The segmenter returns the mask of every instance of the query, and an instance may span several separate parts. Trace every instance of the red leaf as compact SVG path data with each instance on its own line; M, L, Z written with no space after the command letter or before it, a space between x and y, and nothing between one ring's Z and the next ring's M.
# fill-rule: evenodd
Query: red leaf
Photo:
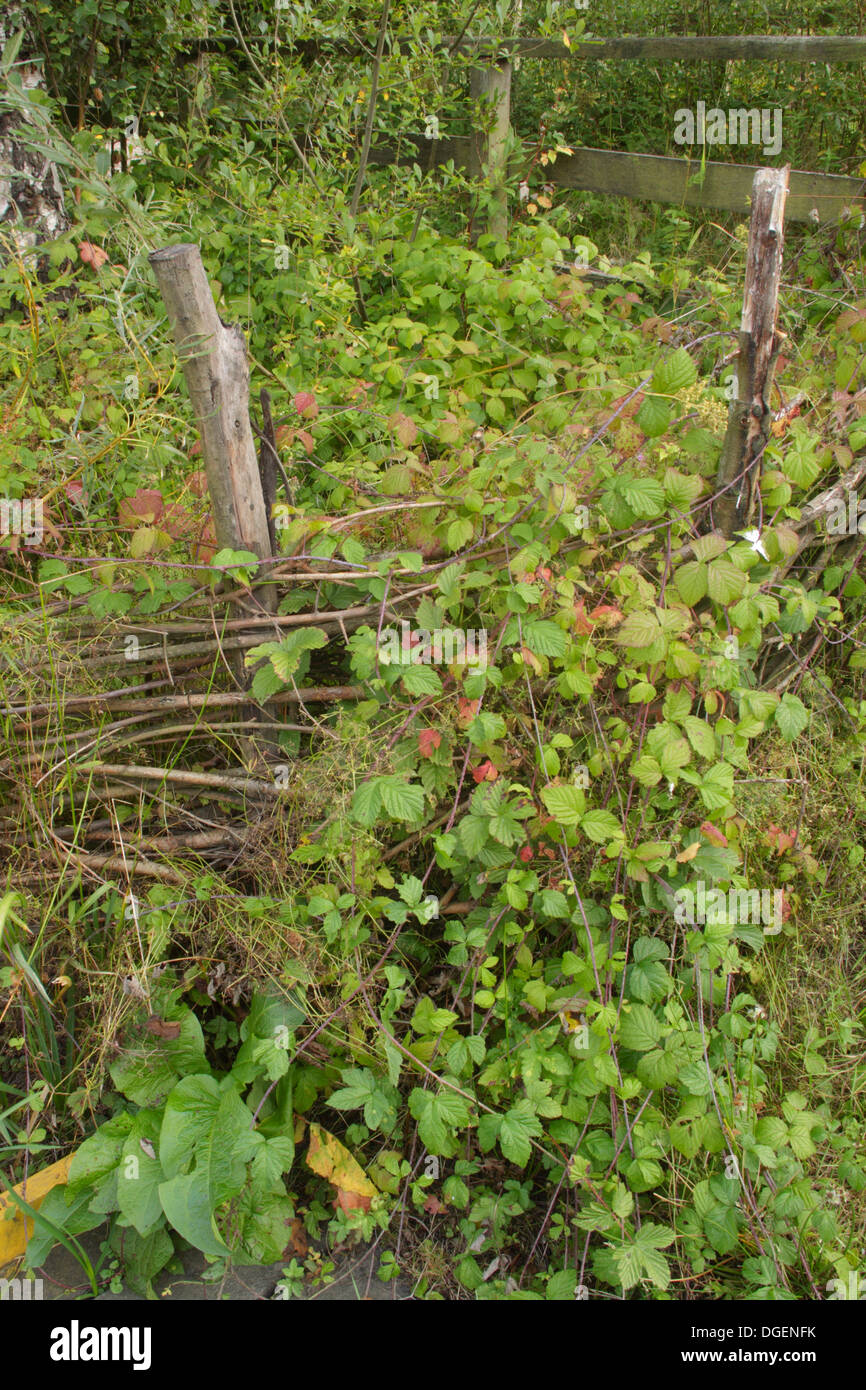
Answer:
M458 703L458 719L461 724L470 724L475 717L478 711L480 704L480 700L470 700L460 696Z
M595 624L599 624L605 628L613 627L623 620L624 614L614 605L602 604L595 607L589 615L589 621Z
M104 250L88 241L84 241L79 244L78 250L81 261L87 265L91 265L97 272L104 263L108 261L108 254Z
M708 821L704 821L699 828L706 838L719 847L724 848L728 846L728 841L725 835L712 823Z
M189 476L187 483L190 490L195 497L202 498L206 496L208 492L207 476L204 470L198 470Z
M485 781L493 782L498 778L499 774L498 770L489 760L485 760L482 764L472 770L472 776L475 782L478 783Z
M172 503L165 509L160 522L161 528L176 540L189 535L195 527L195 518L179 503Z
M371 1202L371 1196L337 1188L333 1203L335 1210L339 1208L346 1212L354 1209L369 1210Z
M418 430L417 424L407 414L397 411L390 417L388 423L389 427L396 435L401 445L405 448L410 448L417 438Z
M294 404L297 411L303 418L312 419L317 418L319 411L317 400L313 393L305 391L297 393L294 397Z
M122 498L118 504L118 520L125 525L151 525L158 521L165 509L162 494L156 489L140 489L131 497Z
M290 1246L294 1254L300 1258L305 1258L308 1252L308 1245L305 1228L302 1219L295 1217L292 1222L290 1240Z
M436 1195L431 1193L426 1199L423 1208L426 1213L436 1216L447 1211L447 1207Z
M778 856L780 856L795 845L797 838L796 833L792 834L784 831L777 825L771 824L767 831L766 839L771 848L775 849Z
M529 863L533 857L533 851L531 846L527 845L522 847L518 856L523 863Z
M431 758L433 753L441 744L441 735L437 730L430 728L425 728L419 732L418 739L418 745L421 755L426 758Z
M585 612L584 600L582 597L574 607L575 617L575 630L578 635L589 635L592 631L592 625Z
M188 457L193 458L201 455L202 451L202 444L200 439L194 440L194 442L188 452Z
M191 547L191 552L193 563L206 565L210 563L216 552L216 535L212 517L208 515L199 534L198 542Z
M299 440L301 441L308 456L312 455L314 447L314 440L312 435L307 430L298 430L296 433Z

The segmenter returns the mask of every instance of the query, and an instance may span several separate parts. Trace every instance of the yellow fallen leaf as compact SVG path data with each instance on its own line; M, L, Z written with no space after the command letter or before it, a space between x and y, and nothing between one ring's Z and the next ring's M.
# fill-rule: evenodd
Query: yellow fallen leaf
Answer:
M33 1221L28 1216L25 1229L25 1215L4 1189L0 1193L0 1270L8 1263L25 1254L26 1242L33 1234ZM26 1183L20 1183L12 1189L34 1209L38 1209L47 1193L56 1186L67 1182L69 1168L73 1154L29 1176Z
M695 842L676 856L677 863L686 863L691 861L697 854L701 848L699 840Z
M369 1199L377 1195L377 1189L351 1154L334 1136L315 1123L310 1122L310 1136L306 1162L313 1171L326 1179L342 1193L353 1193Z

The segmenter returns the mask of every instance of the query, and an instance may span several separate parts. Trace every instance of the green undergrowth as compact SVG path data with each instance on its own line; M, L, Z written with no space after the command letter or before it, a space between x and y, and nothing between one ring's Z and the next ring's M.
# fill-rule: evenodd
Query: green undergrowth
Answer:
M725 274L691 256L663 262L639 251L621 267L566 209L516 222L508 243L434 226L419 170L372 179L363 219L351 220L337 172L327 206L294 176L276 182L253 147L244 170L214 158L209 204L178 169L172 134L151 140L151 161L107 185L82 134L62 147L83 190L75 227L38 256L9 255L0 272L4 345L2 487L9 499L43 498L47 522L39 548L7 544L2 557L5 895L0 912L0 1024L4 1047L0 1156L10 1179L75 1148L69 1182L46 1199L28 1257L38 1267L55 1239L111 1223L109 1260L144 1293L186 1241L221 1268L287 1256L286 1293L304 1276L308 1240L383 1239L382 1278L404 1271L422 1297L772 1300L823 1297L863 1265L863 969L863 587L857 526L831 551L800 550L802 506L861 458L866 439L861 397L864 324L860 232L850 225L804 238L781 308L788 339L777 375L784 411L765 454L756 531L726 541L708 510L725 423L746 233L733 221ZM305 685L360 687L283 737L287 792L260 812L216 790L210 808L249 834L230 866L165 852L169 883L82 872L75 855L97 798L89 743L120 736L99 714L83 731L75 696L134 685L126 660L96 662L132 621L203 614L227 570L248 587L267 577L253 555L212 552L189 411L145 255L178 234L198 239L223 317L241 319L251 342L253 390L270 389L291 491L278 505L280 549L298 568L280 592L281 615L370 609L343 633L310 622L246 652L260 701ZM128 763L229 774L243 769L236 742L188 737L123 750ZM177 827L184 803L170 794L114 797L115 827L146 834ZM77 253L83 234L107 250L100 267ZM465 180L444 174L442 201L464 197ZM229 684L217 652L201 688ZM587 281L574 259L615 278Z

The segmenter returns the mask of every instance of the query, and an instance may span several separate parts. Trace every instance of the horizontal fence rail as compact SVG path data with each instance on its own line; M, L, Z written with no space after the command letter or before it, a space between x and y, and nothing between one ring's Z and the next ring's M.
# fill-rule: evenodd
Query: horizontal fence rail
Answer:
M702 185L689 181L700 173L700 160L580 148L571 156L558 155L555 164L544 167L544 180L558 187L691 206L710 207L745 213L749 210L752 185L757 166L706 161ZM785 219L796 222L836 223L843 208L863 208L866 184L862 178L792 170ZM372 149L369 162L380 167L395 163L424 162L424 152L430 143L418 136L410 152L399 152L392 146L379 146ZM453 160L456 166L470 167L472 155L470 136L437 142L436 164ZM510 164L509 174L518 178L522 172L519 157Z
M456 46L456 51L467 51L476 56L486 53L502 52L512 56L540 59L563 59L576 62L597 61L630 61L652 59L690 61L778 60L801 63L808 62L854 63L866 61L866 37L854 36L667 36L596 38L582 36L567 47L562 41L533 38L461 39ZM443 40L443 46L449 48L449 40Z
M536 37L513 38L502 36L438 38L433 46L447 53L457 52L494 61L497 56L566 60L576 62L660 60L691 62L706 61L774 60L798 63L858 63L866 61L866 37L851 35L815 36L725 35L717 36L663 36L600 38L581 36L568 45L559 40ZM336 38L290 39L277 34L251 34L244 37L247 44L276 41L278 45L312 58L326 52L372 59L372 49L353 40ZM228 34L221 38L192 41L179 59L192 62L201 53L227 51L240 47L240 41ZM396 35L387 42L386 51L405 53L417 48L418 40Z

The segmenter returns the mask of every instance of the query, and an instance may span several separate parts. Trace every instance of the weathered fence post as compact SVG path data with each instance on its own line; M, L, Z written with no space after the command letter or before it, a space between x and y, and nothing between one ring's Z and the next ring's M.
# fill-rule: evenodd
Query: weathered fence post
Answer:
M470 173L477 178L485 174L492 201L487 230L500 241L507 237L508 227L507 202L507 145L510 128L510 96L512 68L508 61L501 60L493 66L472 69L470 77L470 90L473 101L482 101L485 105L485 117L488 108L492 108L492 126L476 134L471 143Z
M263 561L273 557L269 524L249 415L249 373L246 343L241 328L224 324L216 309L197 245L183 244L154 251L149 257L168 314L199 431L218 548L250 551ZM276 612L277 596L274 584L264 584L254 591L259 611ZM253 674L244 668L243 651L233 654L232 669L240 687L247 688ZM245 715L254 715L252 707Z
M217 312L197 245L183 244L155 251L149 256L168 314L200 435L218 547L250 550L261 559L271 558L269 531L249 413L249 373L245 338L239 327L224 325Z
M783 254L785 206L788 192L790 165L780 170L759 168L753 181L751 217L737 366L737 393L730 405L728 423L716 481L716 490L725 489L712 508L715 525L727 538L750 523L756 503L763 451L770 434L771 415L770 396L774 368L780 345L776 325Z

